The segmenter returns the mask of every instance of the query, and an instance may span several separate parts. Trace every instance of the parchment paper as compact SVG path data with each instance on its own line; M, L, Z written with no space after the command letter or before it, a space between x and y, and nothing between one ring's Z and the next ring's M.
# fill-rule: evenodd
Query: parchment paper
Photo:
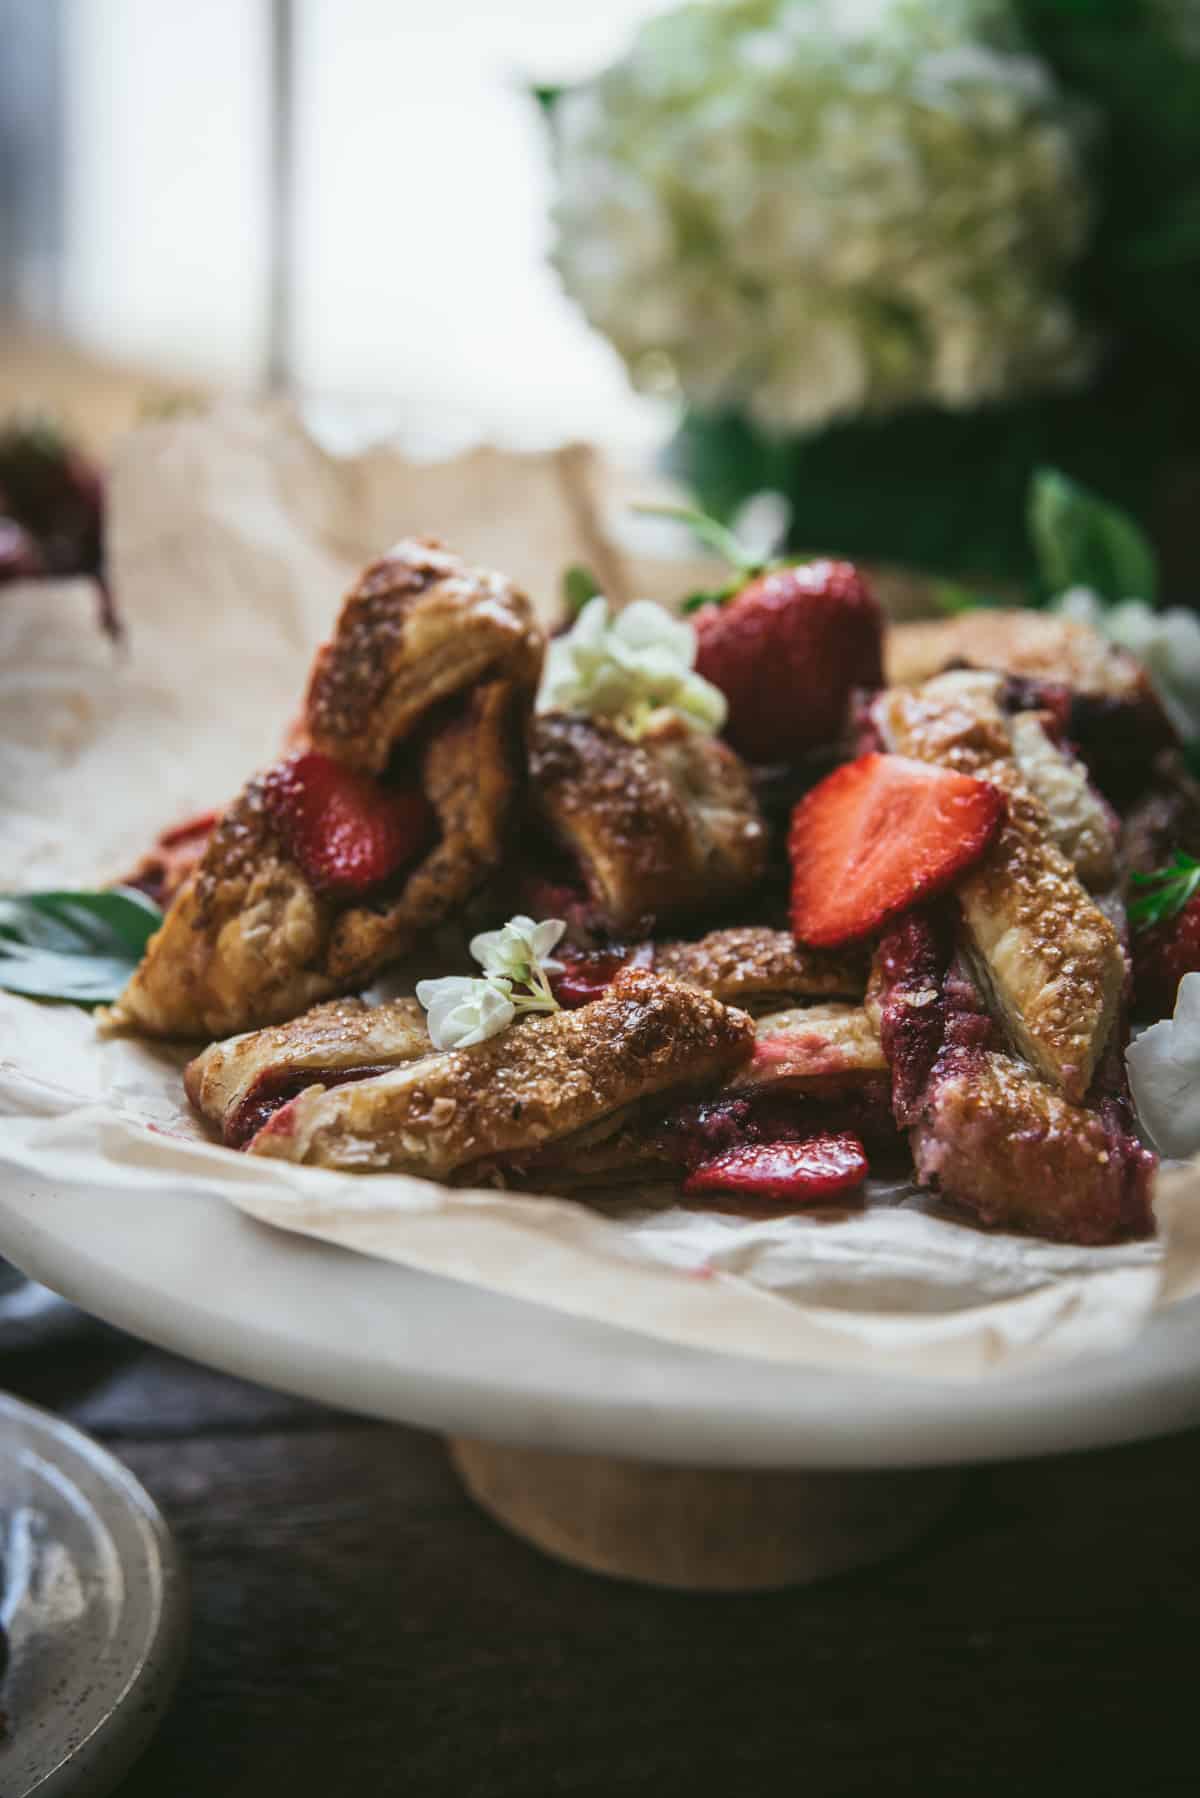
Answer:
M89 1013L0 994L0 1167L34 1173L104 1204L106 1190L136 1188L177 1207L185 1231L189 1192L216 1193L259 1219L358 1250L683 1343L752 1356L970 1378L1119 1344L1158 1306L1200 1291L1200 1167L1176 1170L1160 1178L1158 1242L1088 1251L980 1230L936 1214L906 1186L872 1184L867 1205L832 1220L788 1216L760 1221L682 1208L668 1193L649 1191L593 1203L442 1188L399 1176L352 1177L239 1155L212 1144L186 1106L179 1075L188 1050L98 1038ZM418 464L386 448L343 460L324 454L286 412L236 408L147 426L125 441L112 479L112 578L128 624L128 648L115 653L93 627L94 598L85 584L12 588L0 595L0 879L5 888L96 882L129 864L167 822L227 798L275 750L298 701L309 659L357 565L408 532L435 532L469 555L514 573L550 614L568 561L603 567L611 587L628 589L632 574L602 525L609 492L629 489L583 449L533 456L485 449L441 464ZM639 561L639 586L659 585Z

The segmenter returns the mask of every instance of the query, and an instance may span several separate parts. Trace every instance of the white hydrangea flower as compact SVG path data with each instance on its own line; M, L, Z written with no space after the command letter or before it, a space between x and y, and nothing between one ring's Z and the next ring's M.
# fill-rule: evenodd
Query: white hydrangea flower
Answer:
M1107 606L1091 588L1079 586L1067 590L1055 602L1055 610L1090 626L1130 652L1143 664L1176 728L1185 739L1200 735L1200 618L1184 608L1155 609L1140 599L1129 599Z
M427 1012L427 1026L431 1041L438 1050L449 1050L478 1044L507 1028L516 1015L516 1007L504 985L489 979L455 976L418 982L415 995Z
M690 5L650 20L622 61L562 98L555 111L558 164L555 261L571 293L637 372L669 368L687 400L703 408L741 407L770 428L811 430L839 418L927 403L966 408L1083 377L1093 355L1064 296L1067 274L1090 236L1092 204L1083 161L1092 133L1091 116L1058 88L1049 67L1027 51L1011 0L724 0L723 5Z
M692 727L714 733L723 726L728 708L722 692L694 672L696 637L692 624L653 602L639 599L611 617L607 600L598 595L586 603L570 630L550 642L537 703L539 711L574 711L609 719L628 734L636 737L654 712L664 707L678 712Z
M1131 1089L1140 1121L1161 1155L1181 1159L1200 1152L1200 973L1186 973L1179 985L1173 1019L1160 1021L1142 1032L1125 1053Z
M477 934L469 944L470 953L490 977L498 976L517 984L531 984L539 970L544 973L561 971L563 964L551 958L551 952L557 945L566 930L565 921L554 919L537 922L525 915L517 915L499 930Z

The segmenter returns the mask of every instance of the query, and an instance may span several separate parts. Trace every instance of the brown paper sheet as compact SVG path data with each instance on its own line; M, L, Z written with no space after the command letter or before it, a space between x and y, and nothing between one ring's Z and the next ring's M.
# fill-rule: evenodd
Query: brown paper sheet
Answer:
M659 1192L599 1204L449 1189L394 1175L355 1178L236 1155L209 1143L183 1100L179 1050L99 1037L88 1014L0 994L0 1163L103 1198L107 1189L142 1192L148 1205L178 1204L184 1229L188 1192L213 1192L270 1224L678 1342L773 1359L898 1369L962 1379L1113 1346L1129 1338L1155 1307L1200 1290L1200 1170L1163 1176L1159 1241L1091 1251L980 1231L933 1214L912 1190L873 1185L867 1207L831 1222L795 1217L755 1220L685 1209ZM430 532L521 579L550 616L563 566L574 560L602 566L614 588L633 578L604 531L604 471L584 450L530 456L487 449L445 463L420 464L384 448L346 459L326 455L285 412L239 408L147 426L124 443L112 481L113 580L128 623L128 647L115 653L92 626L92 595L81 583L8 589L0 606L0 868L6 888L93 882L126 867L166 823L225 798L274 751L297 702L308 663L356 566L406 532ZM637 564L641 589L671 582Z

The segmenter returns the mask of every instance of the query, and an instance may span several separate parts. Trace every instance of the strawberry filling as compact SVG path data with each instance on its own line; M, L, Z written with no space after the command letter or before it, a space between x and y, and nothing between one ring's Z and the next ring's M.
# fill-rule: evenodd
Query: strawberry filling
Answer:
M694 1167L682 1186L686 1196L724 1193L775 1207L802 1208L845 1195L860 1187L868 1175L868 1162L861 1142L849 1133L833 1134L822 1132L795 1140L749 1143L727 1149Z
M564 962L564 971L551 976L551 989L560 1005L567 1009L577 1009L602 997L617 974L629 961L629 952L621 948L605 951L583 951L559 956Z
M651 967L653 963L653 946L644 944L633 950L620 945L594 950L576 949L568 945L557 948L554 956L564 963L563 971L551 976L551 988L560 1005L567 1009L576 1009L602 997L618 973L627 966Z
M358 1067L335 1069L309 1068L266 1071L255 1080L224 1124L223 1139L226 1146L242 1150L280 1110L303 1091L314 1085L330 1088L378 1076L393 1071L388 1065L366 1065Z

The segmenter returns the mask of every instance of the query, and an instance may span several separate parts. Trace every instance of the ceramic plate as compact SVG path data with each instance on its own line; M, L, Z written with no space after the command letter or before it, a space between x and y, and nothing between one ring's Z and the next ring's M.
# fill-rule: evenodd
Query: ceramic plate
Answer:
M178 1671L185 1634L184 1604L174 1551L164 1522L143 1488L105 1451L55 1417L0 1395L0 1613L8 1643L8 1666L0 1690L10 1732L0 1748L0 1791L7 1798L93 1798L112 1790L146 1743L163 1710Z
M0 1194L0 1253L96 1315L196 1360L325 1402L426 1427L541 1446L707 1465L871 1468L1012 1457L1128 1440L1200 1423L1200 1300L1158 1313L1133 1344L1116 1353L971 1383L833 1372L697 1352L417 1272L257 1224L215 1197L69 1194L22 1181Z

